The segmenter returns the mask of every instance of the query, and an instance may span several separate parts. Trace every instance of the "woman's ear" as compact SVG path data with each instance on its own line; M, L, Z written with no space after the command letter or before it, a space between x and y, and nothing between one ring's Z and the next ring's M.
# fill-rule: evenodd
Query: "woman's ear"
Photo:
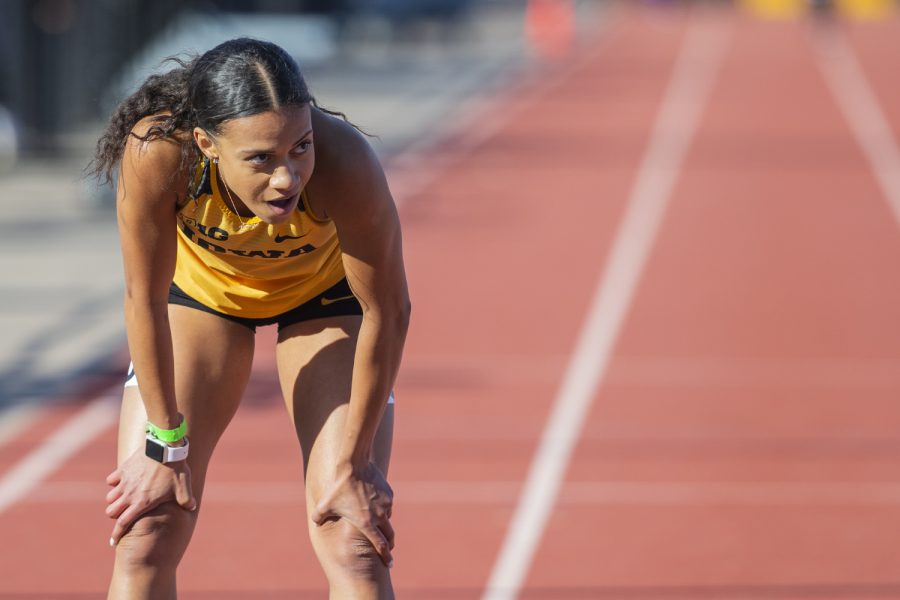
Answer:
M193 130L193 135L195 142L202 153L208 158L212 160L218 158L218 151L214 140L206 131L199 127L195 127Z

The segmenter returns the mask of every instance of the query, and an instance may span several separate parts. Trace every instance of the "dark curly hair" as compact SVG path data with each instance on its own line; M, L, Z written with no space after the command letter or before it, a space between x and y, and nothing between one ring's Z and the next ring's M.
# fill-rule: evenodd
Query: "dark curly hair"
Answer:
M220 132L221 125L228 120L252 115L286 106L310 103L323 111L347 120L345 114L320 107L311 94L296 62L280 47L272 43L248 38L237 38L220 44L198 57L188 60L173 57L166 60L176 63L176 67L168 72L150 76L139 89L116 108L104 132L98 140L95 155L87 171L109 184L114 169L121 159L129 135L145 141L163 138L175 139L178 132L189 132L197 126L214 135ZM198 158L198 151L192 140L182 142L182 167ZM140 120L155 114L154 122L143 136L131 131Z

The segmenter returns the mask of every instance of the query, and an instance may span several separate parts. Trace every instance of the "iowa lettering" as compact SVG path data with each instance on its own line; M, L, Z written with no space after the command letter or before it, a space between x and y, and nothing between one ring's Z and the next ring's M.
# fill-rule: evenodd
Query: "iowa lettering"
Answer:
M184 225L183 229L187 235L187 227L196 227L202 235L221 241L225 241L229 238L229 234L224 230L215 226L207 228L204 224L198 222L194 219L190 217L181 217Z
M205 239L198 237L195 231L183 223L181 229L185 236L200 247L214 252L226 254L232 254L243 257L274 258L285 258L294 257L314 251L316 247L310 244L306 244L288 251L284 250L249 250L251 251L226 248ZM215 227L200 231L206 235L220 241L224 241L228 236L227 232ZM224 234L224 238L215 237L213 232L215 230Z

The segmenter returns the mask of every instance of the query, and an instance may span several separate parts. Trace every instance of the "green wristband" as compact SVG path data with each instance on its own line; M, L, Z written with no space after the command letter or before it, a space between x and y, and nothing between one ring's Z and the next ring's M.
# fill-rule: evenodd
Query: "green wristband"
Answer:
M179 441L184 438L187 430L187 424L186 417L182 416L182 421L178 428L172 429L162 429L154 425L148 420L146 426L146 432L151 434L155 438L161 441L169 443L174 443Z

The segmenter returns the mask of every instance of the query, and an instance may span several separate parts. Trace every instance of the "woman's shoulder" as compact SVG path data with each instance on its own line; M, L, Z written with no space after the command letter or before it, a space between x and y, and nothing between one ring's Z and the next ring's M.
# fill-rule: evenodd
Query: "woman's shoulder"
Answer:
M162 126L166 113L145 116L133 126L126 141L122 159L123 174L135 175L139 180L163 182L183 190L190 179L191 166L185 163L185 146L190 140L190 133L177 131L169 135L154 135L154 128Z
M382 167L367 139L357 128L343 119L315 108L313 108L313 128L315 135L316 166L313 179L319 179L317 183L326 185L331 190L338 188L352 188L382 174Z
M353 125L336 116L314 109L313 116L313 126L315 138L316 163L310 183L311 195L323 204L315 212L337 220L347 221L363 217L375 204L390 200L390 195L382 166L373 149L364 135Z

